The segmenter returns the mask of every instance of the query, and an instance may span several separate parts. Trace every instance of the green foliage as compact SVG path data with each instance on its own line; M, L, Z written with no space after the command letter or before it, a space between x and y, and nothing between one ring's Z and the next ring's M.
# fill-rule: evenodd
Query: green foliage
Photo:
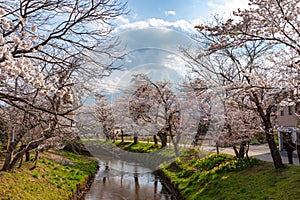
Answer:
M67 151L63 151L62 150L61 155L75 162L76 164L76 166L68 165L68 164L64 166L67 168L71 171L74 167L78 170L84 174L91 176L93 176L95 172L96 171L97 171L98 164L94 160L90 159L86 158L88 157L76 155Z
M183 160L179 158L177 158L175 162L177 166L181 166L183 164Z
M231 160L232 158L233 157L226 154L211 154L207 156L198 161L195 166L201 170L202 171L207 171L212 169L217 166L218 166L223 163L225 163Z
M48 157L49 153L39 156L41 157L38 161L37 167L33 170L29 170L33 163L30 162L24 163L21 169L17 169L13 172L0 172L0 178L1 185L0 190L0 199L29 199L51 199L68 199L76 189L76 185L79 184L84 183L87 177L93 175L97 170L97 162L89 158L82 156L73 154L69 152L56 151L56 152L49 154L60 159L49 159ZM62 158L69 162L61 162Z
M248 158L244 158L240 159L236 159L232 160L229 162L225 163L219 167L216 171L218 173L224 172L239 171L246 169L248 169L258 164L259 164L259 160L252 158L246 159Z
M175 162L163 168L163 172L171 179L173 184L178 188L184 197L188 200L198 199L196 200L241 199L283 199L298 199L300 192L299 188L300 186L300 180L298 175L300 172L300 166L287 165L286 168L278 170L273 167L272 163L268 163L260 161L254 158L248 158L238 159L232 156L224 154L210 154L204 157L199 156L198 152L189 151L190 155L186 152L183 157L178 158Z
M189 149L185 149L185 150L181 155L181 157L186 157L190 158L191 157L196 157L194 156L198 157L196 155L200 153L201 153L201 151L195 148L187 148Z
M141 142L135 143L137 144L126 142L128 143L117 142L116 145L123 149L127 151L133 152L144 153L149 153L154 151L158 149L160 149L152 143L147 143Z

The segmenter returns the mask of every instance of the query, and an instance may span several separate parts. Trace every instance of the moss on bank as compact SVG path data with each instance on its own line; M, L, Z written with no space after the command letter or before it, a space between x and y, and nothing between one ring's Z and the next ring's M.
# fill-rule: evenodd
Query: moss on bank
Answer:
M70 199L78 188L78 185L86 183L89 177L93 177L98 168L97 162L87 157L79 155L75 155L69 152L63 151L50 151L41 154L36 167L33 171L29 169L34 164L31 162L24 163L20 169L16 169L12 172L0 172L0 199L13 199L15 200L20 199L24 200L28 199Z
M300 166L287 165L286 168L278 170L274 168L272 163L263 162L253 158L248 159L242 159L238 160L231 156L224 154L213 154L205 155L202 153L191 149L190 151L170 165L167 166L162 169L163 172L178 189L184 198L188 200L199 200L203 199L207 200L211 199L215 200L220 199L250 199L279 199L283 200L288 199L299 199L300 193L300 180L299 176L300 170Z

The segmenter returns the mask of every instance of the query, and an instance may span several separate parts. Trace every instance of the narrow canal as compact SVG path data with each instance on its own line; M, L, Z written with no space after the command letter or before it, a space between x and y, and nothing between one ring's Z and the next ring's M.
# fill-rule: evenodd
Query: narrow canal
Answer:
M143 167L136 163L128 163L124 161L118 160L106 159L102 159L99 163L99 170L92 185L90 190L85 196L85 200L171 200L175 199L172 195L167 192L166 188L162 185L160 181L156 176L151 173L151 170Z

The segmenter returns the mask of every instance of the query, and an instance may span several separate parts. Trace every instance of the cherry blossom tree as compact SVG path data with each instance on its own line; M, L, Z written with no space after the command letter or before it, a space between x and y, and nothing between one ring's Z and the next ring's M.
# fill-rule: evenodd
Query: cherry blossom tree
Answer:
M137 121L137 114L134 114L130 108L130 96L127 91L121 96L117 97L113 103L113 114L115 121L115 126L119 129L121 137L121 141L124 142L124 137L123 139L124 134L127 135L133 135L134 137L134 143L138 143L138 136L141 135L147 135L151 134L152 129L147 126L149 124L142 123L142 121Z
M294 65L298 60L299 52L299 24L300 2L297 0L249 0L249 9L241 10L239 9L232 14L239 19L237 20L229 19L225 22L219 24L214 26L199 25L195 27L199 30L205 30L215 35L223 36L224 40L214 44L213 48L236 46L240 45L248 41L264 41L269 45L276 45L277 51L272 57L275 63L280 62L287 57L285 66L289 66L298 67Z
M46 114L40 111L40 112L29 113L13 107L9 107L5 109L5 118L7 126L8 136L8 141L5 160L2 169L5 171L14 169L19 160L21 167L23 155L26 155L26 161L30 160L29 159L29 152L32 150L36 150L36 160L39 151L44 148L55 147L63 141L70 140L76 136L74 130L70 127L72 127L71 122L65 118L59 117L54 118L53 115Z
M136 89L133 94L130 101L129 108L132 116L134 120L140 124L145 124L150 123L155 125L156 131L160 139L162 144L162 148L166 147L167 143L167 136L169 135L177 153L178 153L178 145L175 141L175 137L180 137L175 135L175 130L177 130L180 124L180 110L179 103L178 99L176 95L172 90L170 83L161 81L154 82L150 78L143 74L138 74L134 75L132 80L134 84Z
M197 134L194 137L195 146L197 144L199 139L200 135L201 134L205 135L207 133L211 118L210 119L211 111L211 94L209 94L207 82L202 78L197 77L195 78L190 77L188 81L184 82L181 87L181 92L180 97L184 97L184 101L181 101L181 109L185 108L187 110L186 112L193 116L194 120L198 120L197 122L192 125L191 123L186 123L192 120L190 119L186 122L181 124L189 124L189 126L193 125L198 124L197 130Z
M129 103L129 109L132 117L141 124L149 130L160 138L163 147L167 146L167 137L169 136L177 156L179 153L179 144L187 144L191 142L197 134L198 128L200 123L205 121L205 126L208 126L210 109L209 95L207 93L207 88L204 82L199 79L177 85L178 88L173 87L169 82L161 81L154 81L145 75L143 74L138 74L133 76L133 88Z
M121 141L122 142L124 142L124 134L128 134L131 130L129 127L129 126L132 122L132 120L129 115L128 108L128 97L125 95L123 96L116 97L115 101L114 101L112 106L113 110L113 114L115 121L115 126L120 129Z
M159 110L156 104L155 99L156 94L154 89L152 85L146 80L151 80L145 75L140 74L138 75L133 75L132 79L133 85L131 89L127 93L129 94L128 101L128 109L130 118L132 123L140 127L140 130L146 129L150 132L147 134L152 134L154 139L155 143L157 143L157 137L156 139L157 134L162 127L161 121L160 121L158 116ZM163 149L166 145L167 140L165 136L165 140L161 140ZM137 131L135 131L135 137L137 140ZM163 139L164 134L161 135Z
M105 71L111 71L111 64L116 57L113 44L109 42L105 43L111 30L110 25L111 19L123 13L125 5L119 4L115 1L101 0L86 2L58 0L52 0L46 2L37 0L35 1L9 1L1 2L1 35L0 39L1 51L1 72L3 86L7 86L7 90L11 89L15 78L17 78L19 83L29 87L27 93L32 92L32 89L38 89L40 94L49 95L58 93L62 97L68 92L61 89L57 91L55 85L62 78L69 78L76 75L77 79L76 85L92 78L94 79L105 75ZM16 97L10 91L3 91L0 97L11 103ZM100 55L109 55L111 63L100 63L96 57L104 58ZM73 79L69 79L70 82L65 84L72 84ZM26 103L32 106L30 102L23 100ZM71 98L72 97L66 94L66 97ZM93 63L99 66L94 67Z
M273 125L271 116L276 106L286 95L290 95L295 84L291 84L290 79L293 76L293 70L288 70L284 73L282 73L283 66L278 67L279 63L274 63L272 59L275 52L279 49L264 41L241 41L238 45L233 42L229 45L227 41L233 41L230 35L216 31L223 23L216 19L217 26L197 26L199 33L198 42L203 41L202 46L204 51L196 55L187 50L185 51L185 55L195 62L199 68L194 70L201 76L201 69L206 69L209 73L213 74L217 83L211 82L211 87L220 87L224 94L224 104L227 97L234 98L237 103L248 109L255 111L260 118L264 127L265 136L269 146L275 167L278 168L284 167L274 139ZM225 24L223 28L225 29ZM286 77L291 76L290 78Z
M106 140L107 141L113 138L114 136L115 122L113 112L112 105L107 98L103 95L97 95L97 103L95 108L95 112L96 120L100 125L102 127L102 131L105 136Z
M292 96L292 93L298 84L299 60L299 25L298 21L299 11L299 1L285 0L281 1L277 0L273 1L267 0L250 0L249 9L239 10L233 13L238 19L236 20L232 19L212 25L199 25L195 27L202 33L206 32L210 36L219 37L219 40L209 44L209 48L210 52L216 52L222 49L229 49L241 47L250 42L258 42L262 43L267 47L273 47L273 52L265 57L265 61L269 61L263 64L265 68L269 67L269 74L277 74L276 78L273 76L277 81L272 82L276 84L271 84L270 77L265 74L268 80L262 80L261 76L259 78L266 88L273 88L273 97L284 96ZM278 151L276 148L272 131L272 125L270 115L274 106L275 102L265 106L261 100L261 94L256 93L251 97L256 103L256 108L264 124L267 139L276 169L283 167ZM249 65L252 68L257 68L257 66ZM269 92L268 100L272 98ZM287 90L291 94L286 94ZM240 72L246 72L242 70ZM276 87L277 91L274 91ZM279 94L283 92L284 94ZM276 98L278 103L278 98Z
M260 119L257 115L257 113L249 109L245 109L242 105L237 104L235 101L230 101L229 98L226 102L226 122L225 120L224 128L217 138L217 144L221 146L232 146L234 150L235 154L237 158L244 158L245 154L248 158L249 143L255 140L255 138L263 133L263 129Z
M9 0L0 2L0 101L6 108L17 109L21 117L13 122L11 127L18 136L11 141L7 151L7 155L3 170L11 170L26 151L36 148L52 138L58 138L57 134L66 127L72 126L73 118L69 115L81 105L81 97L90 90L93 82L106 75L115 67L111 66L119 56L115 48L116 42L110 41L111 24L113 19L125 12L125 4L121 4L116 1L102 0L83 1L53 0L46 1L36 0L29 0L17 1ZM21 141L27 141L24 149L16 149ZM28 132L35 133L33 137L27 137ZM17 155L14 159L11 155Z
M239 10L232 14L237 18L224 21L218 19L215 24L205 25L201 24L195 27L199 32L203 36L208 40L207 46L203 45L206 54L225 52L232 62L240 66L233 71L236 75L244 78L249 85L243 87L243 91L248 91L246 96L255 104L254 108L260 117L264 126L266 138L269 145L274 164L276 168L282 168L283 166L281 158L274 141L273 126L271 118L271 114L276 104L280 102L284 97L293 96L293 92L298 84L299 61L298 63L299 51L299 25L298 21L299 11L299 1L285 0L281 1L277 0L273 1L267 0L250 0L249 9ZM241 60L242 55L232 54L232 52L243 49L248 58L247 62L242 63ZM224 76L224 73L218 71L219 76L230 82L234 76ZM235 88L241 88L236 84ZM198 54L198 58L202 57ZM227 72L231 69L227 68ZM221 59L222 63L225 60Z

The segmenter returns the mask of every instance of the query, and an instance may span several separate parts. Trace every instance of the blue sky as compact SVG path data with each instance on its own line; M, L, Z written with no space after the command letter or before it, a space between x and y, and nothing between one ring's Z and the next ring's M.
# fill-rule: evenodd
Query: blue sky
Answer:
M233 10L237 10L237 8L244 8L247 6L248 0L128 0L127 4L130 11L128 15L119 17L118 21L119 27L116 29L119 31L125 29L131 29L149 27L175 27L180 28L184 31L191 31L194 25L198 24L200 22L209 22L213 14L217 13L222 16L229 16Z
M180 75L183 81L189 70L188 64L184 59L181 52L179 51L179 47L191 48L197 45L190 36L196 33L194 26L200 23L211 22L211 17L215 14L226 17L230 16L232 12L238 8L246 8L248 0L128 0L127 4L130 11L128 15L123 16L119 16L115 22L116 26L113 34L118 36L122 42L123 47L126 47L125 52L127 55L125 58L124 70L115 72L108 78L103 80L102 86L110 92L114 92L129 85L130 83L130 75L138 73L148 73L153 79L178 83ZM157 70L161 67L161 73Z
M203 12L203 8L207 7L207 2L202 0L194 1L196 0L153 0L128 0L128 6L132 11L130 15L135 18L140 20L144 20L150 18L158 18L166 20L173 20L186 19L191 20L194 18L199 17L200 12L206 15L207 13Z

